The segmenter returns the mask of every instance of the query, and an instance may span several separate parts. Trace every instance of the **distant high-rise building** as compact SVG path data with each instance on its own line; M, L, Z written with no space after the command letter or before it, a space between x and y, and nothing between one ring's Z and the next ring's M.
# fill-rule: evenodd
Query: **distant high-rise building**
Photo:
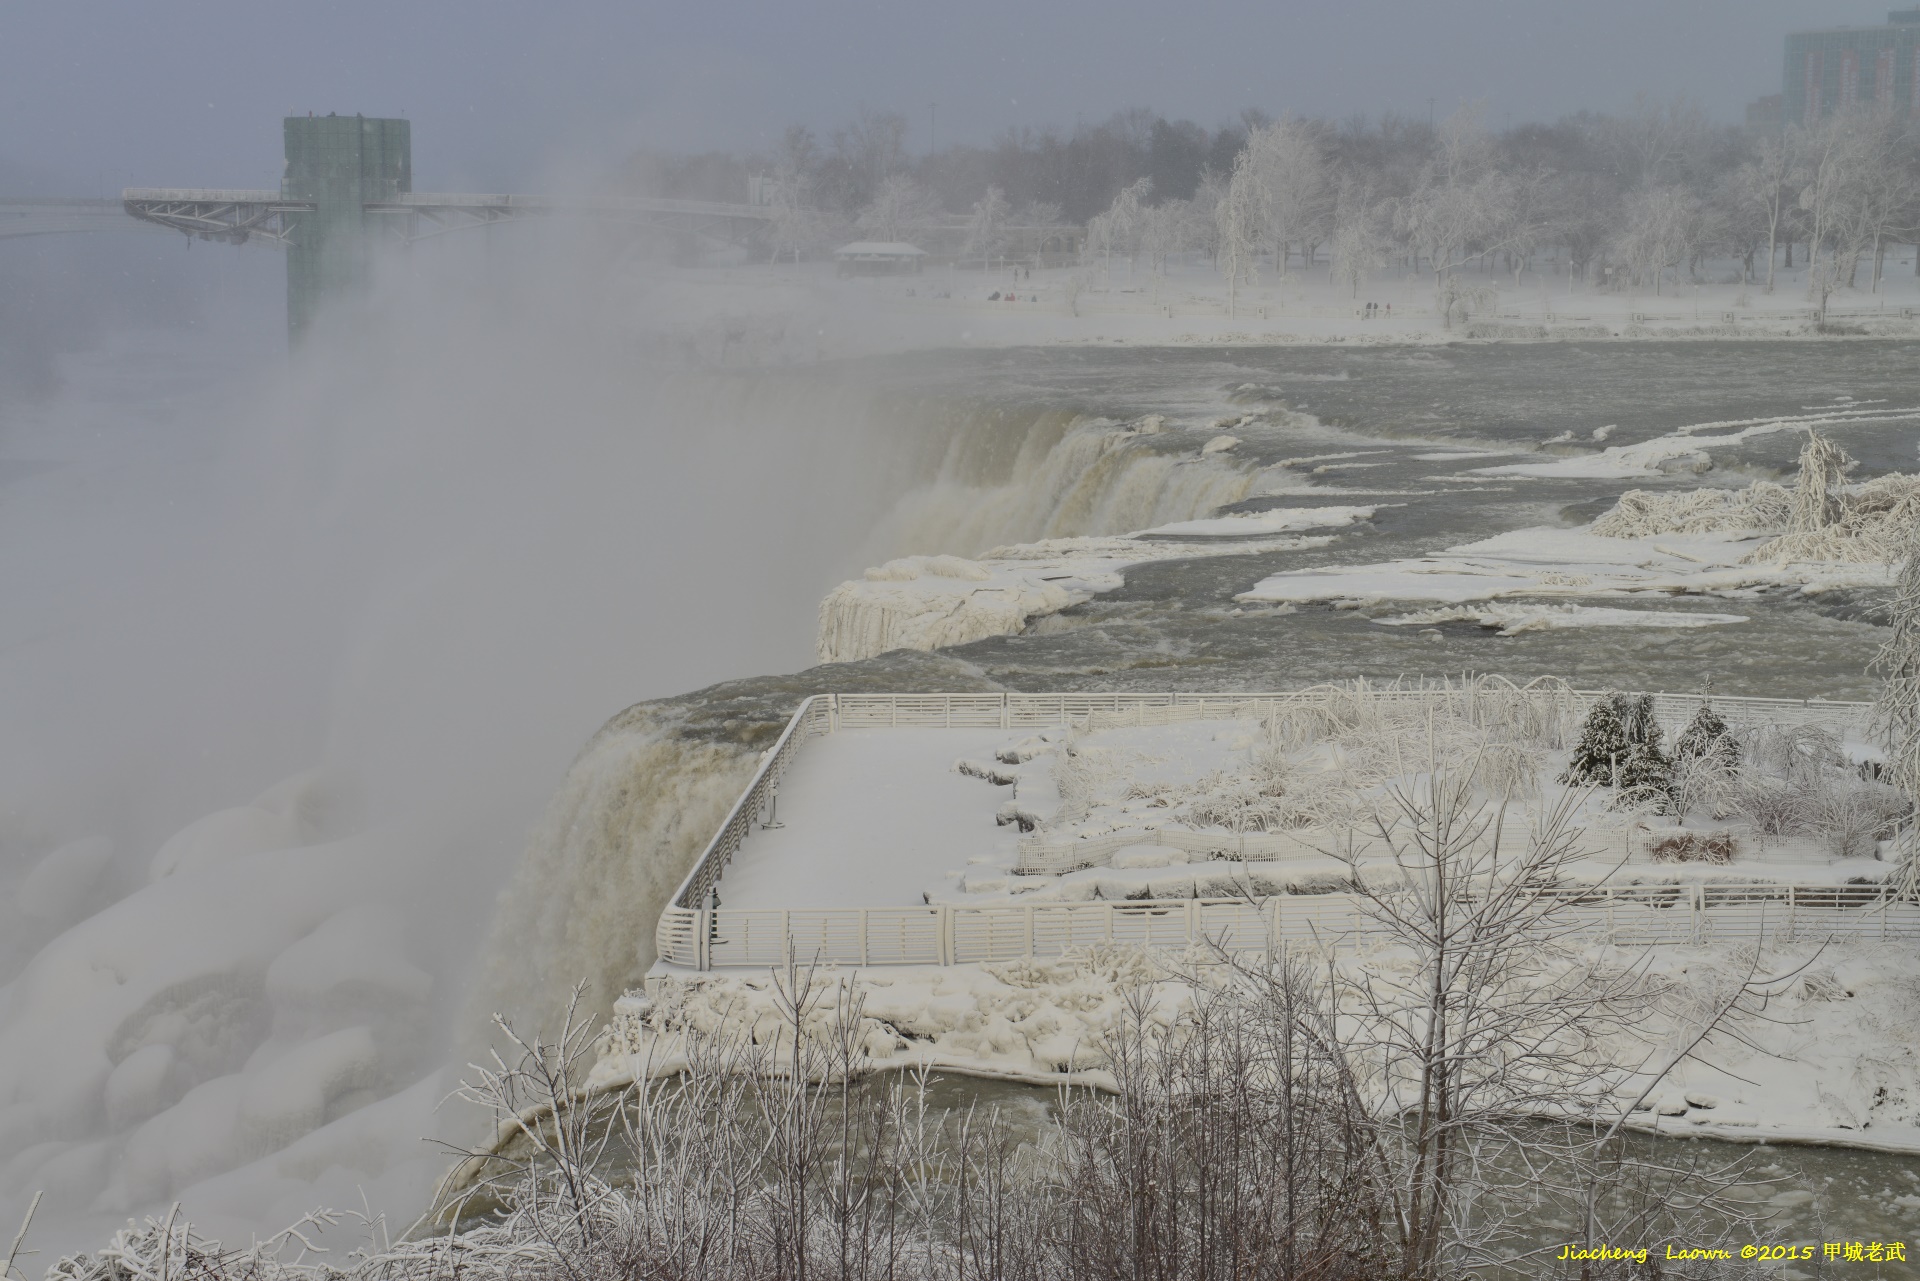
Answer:
M1847 27L1791 34L1786 37L1781 117L1787 123L1810 124L1835 111L1861 105L1920 117L1920 12L1919 8L1891 12L1884 27Z

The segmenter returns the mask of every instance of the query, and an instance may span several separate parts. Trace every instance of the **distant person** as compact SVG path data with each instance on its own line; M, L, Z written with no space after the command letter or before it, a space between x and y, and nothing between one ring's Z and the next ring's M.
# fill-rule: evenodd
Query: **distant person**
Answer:
M999 301L1001 298L1001 292L996 290L989 295L989 301Z

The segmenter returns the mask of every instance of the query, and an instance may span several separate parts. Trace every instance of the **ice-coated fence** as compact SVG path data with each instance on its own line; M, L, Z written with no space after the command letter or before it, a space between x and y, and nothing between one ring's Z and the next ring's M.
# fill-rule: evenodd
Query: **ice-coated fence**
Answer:
M1279 945L1327 951L1353 950L1388 937L1359 894L1271 895L1260 899L1193 899L879 908L698 911L675 907L664 912L658 937L660 959L691 968L764 967L796 960L849 966L940 965L1058 957L1080 948L1113 942L1175 948L1206 942L1240 950ZM1548 892L1564 900L1550 918L1550 929L1625 946L1747 942L1763 946L1788 942L1920 940L1920 903L1887 901L1881 886L1750 883L1566 888Z
M899 726L1014 729L1077 726L1088 729L1266 715L1284 708L1315 707L1331 715L1363 711L1368 702L1444 706L1469 717L1520 712L1572 723L1602 694L1545 682L1525 687L1467 682L1423 687L1326 686L1267 693L1125 693L859 694L817 695L804 700L661 916L656 929L657 955L670 963L698 968L771 965L793 955L845 964L943 964L1057 955L1086 944L1111 940L1178 946L1228 935L1233 946L1253 937L1336 945L1366 932L1365 914L1344 895L1280 895L1261 900L1185 900L748 911L713 908L712 891L757 822L766 820L782 779L808 740L845 729ZM1714 937L1760 941L1815 936L1920 938L1920 906L1881 903L1879 887L1758 885L1578 890L1571 914L1622 942L1688 942ZM1713 704L1730 722L1820 726L1838 732L1865 729L1870 704L1716 696ZM1250 855L1261 841L1300 840L1290 834L1254 835L1161 832L1160 843L1193 840L1193 852L1224 851L1230 842ZM1654 694L1655 716L1671 730L1685 723L1701 705L1700 696ZM1631 839L1624 833L1594 833L1594 841Z
M1017 875L1055 875L1109 864L1114 855L1124 849L1151 846L1173 849L1210 860L1271 862L1327 856L1346 858L1390 854L1390 847L1377 833L1326 828L1305 828L1287 831L1242 833L1175 829L1124 831L1080 839L1049 841L1043 838L1022 838L1012 871ZM1629 829L1597 830L1583 829L1580 845L1591 856L1623 861L1643 849L1650 834Z

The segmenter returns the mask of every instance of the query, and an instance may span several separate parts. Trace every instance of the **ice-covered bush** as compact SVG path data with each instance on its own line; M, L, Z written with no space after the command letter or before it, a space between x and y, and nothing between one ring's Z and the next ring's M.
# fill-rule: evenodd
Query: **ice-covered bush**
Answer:
M1700 862L1719 865L1731 864L1737 851L1737 843L1732 834L1726 832L1704 833L1682 831L1660 835L1649 843L1648 852L1655 862Z
M1888 837L1911 807L1902 791L1869 776L1845 757L1838 739L1829 731L1807 726L1763 726L1746 735L1746 763L1736 771L1726 793L1728 808L1747 820L1757 834L1768 837L1808 836L1820 840L1833 857L1864 857L1874 854L1878 841Z

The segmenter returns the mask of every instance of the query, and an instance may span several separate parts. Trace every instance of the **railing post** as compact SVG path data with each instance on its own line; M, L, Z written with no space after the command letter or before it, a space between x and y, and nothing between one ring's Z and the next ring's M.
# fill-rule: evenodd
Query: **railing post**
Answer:
M1026 904L1025 909L1025 955L1030 958L1034 956L1035 910L1033 904Z
M711 958L709 941L710 931L712 927L712 914L709 910L703 909L696 912L695 951L695 964L698 971L708 971L711 967Z
M780 934L781 954L783 958L795 955L791 930L791 909L782 909L780 919Z
M1106 904L1105 919L1105 933L1107 941L1111 942L1114 937L1115 913L1115 905L1110 902Z
M1003 691L1001 696L1000 717L1000 728L1005 729L1010 728L1010 704L1008 692Z
M863 907L859 911L858 921L859 935L859 951L860 963L863 968L868 965L869 946L868 942L869 910Z
M1701 939L1701 928L1703 923L1704 905L1704 885L1697 884L1692 887L1691 902L1692 906L1691 941L1694 945L1698 945Z
M943 905L937 908L937 952L941 966L951 966L955 964L952 909L948 906Z
M1787 888L1787 922L1786 941L1790 943L1796 941L1797 934L1796 913L1796 886L1790 883Z

